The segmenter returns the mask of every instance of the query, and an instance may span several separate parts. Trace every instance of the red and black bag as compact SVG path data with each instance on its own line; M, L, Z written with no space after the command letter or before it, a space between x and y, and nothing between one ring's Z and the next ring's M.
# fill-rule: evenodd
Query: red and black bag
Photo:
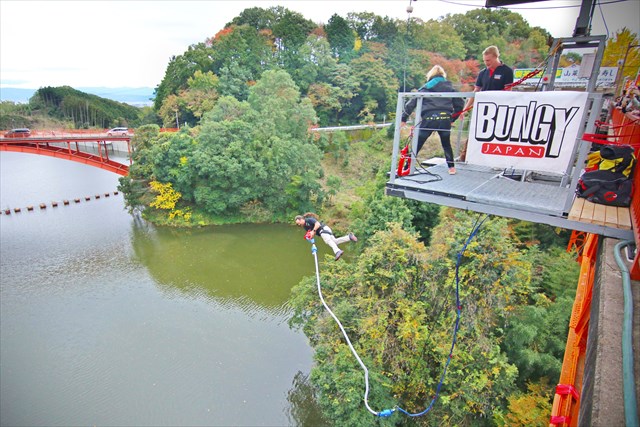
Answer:
M579 180L576 190L577 196L584 198L591 202L601 204L613 206L626 207L630 206L632 191L632 180L620 172L616 172L609 170L597 170L589 172L585 172Z

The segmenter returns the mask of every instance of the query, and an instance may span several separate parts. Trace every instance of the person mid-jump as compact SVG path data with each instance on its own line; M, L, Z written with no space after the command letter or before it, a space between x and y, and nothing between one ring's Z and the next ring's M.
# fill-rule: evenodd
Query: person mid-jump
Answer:
M344 251L339 248L338 245L350 241L357 242L357 237L351 232L346 235L339 238L335 237L330 227L322 223L317 219L312 216L315 214L307 214L303 215L297 215L295 218L295 223L306 230L309 238L312 238L316 235L320 235L324 241L334 252L336 261L340 259Z

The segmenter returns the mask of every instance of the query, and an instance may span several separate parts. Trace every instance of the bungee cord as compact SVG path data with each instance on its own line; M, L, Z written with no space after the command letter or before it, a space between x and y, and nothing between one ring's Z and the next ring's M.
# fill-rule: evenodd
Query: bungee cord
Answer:
M456 318L454 325L451 345L448 356L437 386L436 391L429 404L423 411L413 413L397 405L392 408L379 411L372 409L369 403L368 398L370 388L369 381L369 372L367 367L358 354L350 340L346 331L338 318L330 308L323 297L320 279L317 251L314 238L304 237L312 244L312 254L314 258L316 277L317 291L322 304L337 324L350 350L358 362L364 373L365 388L363 399L366 409L373 415L380 417L389 417L396 411L400 412L410 417L418 417L427 414L433 407L438 397L446 375L447 370L452 358L457 341L457 333L459 329L462 308L460 303L459 282L459 269L462 257L468 245L478 232L483 224L488 219L488 215L487 214L480 222L480 215L476 220L472 230L462 248L457 255L455 274Z
M386 411L377 412L372 409L368 403L369 383L369 375L367 367L362 361L352 344L345 330L340 321L326 303L323 297L321 288L317 252L317 248L315 244L315 238L308 239L312 245L312 253L314 257L315 264L317 288L320 299L324 307L338 325L351 351L363 370L365 375L365 383L364 402L368 411L374 415L379 416L387 416L392 414L385 415L381 414Z

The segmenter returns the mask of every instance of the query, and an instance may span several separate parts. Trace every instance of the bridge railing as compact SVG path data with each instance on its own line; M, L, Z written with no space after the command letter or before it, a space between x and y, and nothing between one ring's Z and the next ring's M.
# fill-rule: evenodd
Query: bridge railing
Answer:
M569 325L569 329L560 378L555 392L549 426L563 427L577 425L580 406L580 391L582 387L582 376L585 360L593 285L595 273L598 244L598 236L594 234L587 234L581 257L581 266L579 280Z
M616 136L615 140L617 144L624 144L634 146L636 153L636 157L640 159L640 118L629 113L624 114L621 110L614 108L611 115L612 129ZM636 170L634 178L632 199L630 209L631 217L634 233L634 238L637 247L640 240L640 171L638 170L640 166L636 165ZM636 252L630 273L633 280L640 280L640 250L636 249Z
M71 135L94 136L104 135L108 133L109 129L68 129L59 128L55 129L37 130L31 129L31 137L41 137L58 136ZM180 130L177 128L161 128L159 132L176 132ZM0 136L4 136L10 130L0 130ZM128 132L132 135L136 132L131 127Z

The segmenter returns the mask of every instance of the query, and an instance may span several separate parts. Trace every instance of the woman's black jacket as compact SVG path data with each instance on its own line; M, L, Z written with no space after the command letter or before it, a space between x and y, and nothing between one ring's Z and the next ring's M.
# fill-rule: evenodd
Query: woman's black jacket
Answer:
M444 97L425 97L422 101L422 112L421 117L424 118L430 116L435 113L445 112L453 116L451 120L453 122L457 118L458 114L464 107L464 102L463 98L459 97L448 98ZM451 82L447 80L443 80L428 90L426 85L419 89L419 92L456 92ZM405 122L410 115L415 110L417 103L417 98L413 98L405 104L401 122Z

